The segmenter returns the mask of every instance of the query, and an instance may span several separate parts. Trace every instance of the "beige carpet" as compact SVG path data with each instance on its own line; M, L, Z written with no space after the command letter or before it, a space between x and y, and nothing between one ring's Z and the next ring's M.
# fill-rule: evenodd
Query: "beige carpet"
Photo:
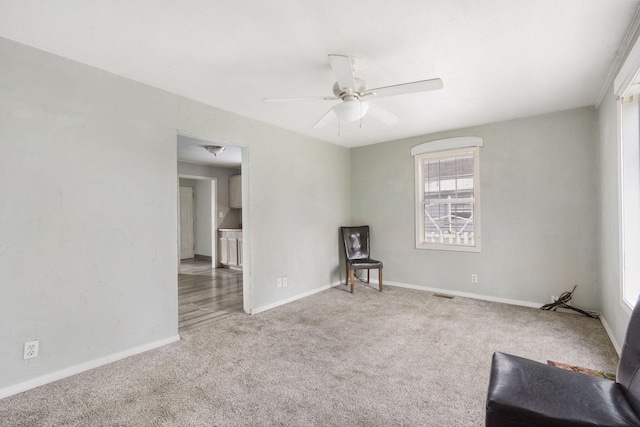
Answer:
M389 287L382 293L359 284L354 295L345 292L345 287L335 288L255 316L237 314L184 333L180 342L17 395L0 401L0 426L426 426L482 426L491 355L498 350L545 362L551 360L615 373L617 358L600 321L577 315L551 312L461 298L443 299L426 292Z

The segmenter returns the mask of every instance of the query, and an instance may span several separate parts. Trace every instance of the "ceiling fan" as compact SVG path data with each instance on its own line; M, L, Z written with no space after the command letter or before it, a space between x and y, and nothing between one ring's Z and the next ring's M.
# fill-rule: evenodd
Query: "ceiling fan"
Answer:
M266 98L262 101L269 102L319 100L326 100L330 101L341 100L342 102L333 107L314 124L312 128L318 128L324 126L336 117L345 121L352 121L361 120L361 127L363 117L368 114L386 124L392 126L398 122L399 117L389 111L370 101L370 99L398 95L442 89L443 85L442 80L438 78L368 89L365 81L354 76L354 72L358 64L358 59L343 55L329 54L328 58L336 79L332 89L334 96L313 97Z

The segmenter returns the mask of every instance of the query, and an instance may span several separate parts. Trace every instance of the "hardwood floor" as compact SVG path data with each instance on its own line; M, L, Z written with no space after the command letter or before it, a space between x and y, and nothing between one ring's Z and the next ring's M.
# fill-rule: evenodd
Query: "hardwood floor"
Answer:
M243 284L241 271L224 268L213 269L210 261L189 259L181 261L178 278L179 308L179 330L196 327L204 323L227 316L231 313L243 311Z

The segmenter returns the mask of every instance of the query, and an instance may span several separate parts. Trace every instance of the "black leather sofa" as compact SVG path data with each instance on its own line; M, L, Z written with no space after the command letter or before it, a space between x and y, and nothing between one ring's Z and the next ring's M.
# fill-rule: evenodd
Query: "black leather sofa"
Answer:
M493 356L486 406L486 427L516 426L520 427L529 426L563 427L572 426L640 426L640 310L640 299L632 313L618 366L616 382L606 379L561 369L512 355L496 352Z

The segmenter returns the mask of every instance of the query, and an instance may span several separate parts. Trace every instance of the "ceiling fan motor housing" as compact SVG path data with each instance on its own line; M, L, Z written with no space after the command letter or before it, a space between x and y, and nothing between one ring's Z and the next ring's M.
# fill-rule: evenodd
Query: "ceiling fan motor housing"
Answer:
M359 98L363 94L365 93L367 87L367 83L363 80L359 78L354 78L355 84L355 88L340 88L338 82L335 82L332 89L335 96L344 100L344 97L350 95L355 95Z

